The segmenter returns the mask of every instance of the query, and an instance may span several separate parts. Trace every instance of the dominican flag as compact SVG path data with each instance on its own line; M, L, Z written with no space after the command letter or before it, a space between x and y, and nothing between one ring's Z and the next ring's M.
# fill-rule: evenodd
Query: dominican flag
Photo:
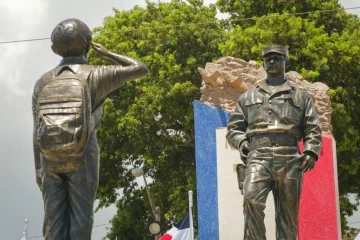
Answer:
M191 240L193 239L191 235L190 222L189 215L186 215L183 220L170 229L167 233L160 238L160 240Z

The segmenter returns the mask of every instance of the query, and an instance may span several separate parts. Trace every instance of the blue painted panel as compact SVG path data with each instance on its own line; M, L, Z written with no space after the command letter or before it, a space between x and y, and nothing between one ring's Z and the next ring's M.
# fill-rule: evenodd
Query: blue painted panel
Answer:
M224 111L220 108L211 107L198 101L194 101L193 105L194 107L195 135L196 175L197 190L198 224L198 228L199 240L219 240L218 201L217 175L216 142L216 129L220 127L226 127L230 114Z

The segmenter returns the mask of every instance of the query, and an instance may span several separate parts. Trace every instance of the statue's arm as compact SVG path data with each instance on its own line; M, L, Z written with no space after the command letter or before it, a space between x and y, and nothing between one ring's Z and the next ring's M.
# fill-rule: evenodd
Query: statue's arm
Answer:
M117 65L106 66L102 66L96 67L92 74L91 79L96 79L96 82L91 84L97 89L97 99L99 100L105 97L111 92L125 84L128 81L136 79L145 76L149 71L145 64L140 61L127 56L122 55L111 52L101 45L100 44L92 43L93 49L99 54L115 62Z
M226 138L229 144L236 149L239 150L240 146L243 141L247 140L246 135L246 130L248 126L248 124L242 106L243 99L241 95L238 101L237 101L235 109L228 122Z
M35 95L33 95L32 100L32 104L33 122L33 144L34 158L36 177L36 181L40 188L41 190L42 188L41 172L40 157L40 152L39 148L37 144L37 118L36 103L36 99Z
M303 129L304 151L304 153L307 153L313 156L317 159L320 153L322 144L322 136L321 138L322 131L320 127L320 124L318 115L313 103L311 95L306 92L305 100L304 107L305 105L304 118L302 123Z

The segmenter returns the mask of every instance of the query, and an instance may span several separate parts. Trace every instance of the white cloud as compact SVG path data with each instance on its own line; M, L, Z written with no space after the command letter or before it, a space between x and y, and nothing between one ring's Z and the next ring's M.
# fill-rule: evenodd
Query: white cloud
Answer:
M31 31L33 27L34 28L41 24L42 20L47 17L48 4L46 0L8 0L0 2L0 14L8 17L12 20L17 20L15 21L11 21L11 27L17 27L26 26L26 28L21 29L24 30L26 29ZM23 32L19 32L20 35L24 34Z
M45 0L9 0L0 2L0 28L2 33L0 37L0 41L18 40L28 38L36 38L42 23L47 20L48 4ZM29 93L29 90L22 89L20 85L26 75L24 69L25 62L21 60L26 59L30 49L29 43L25 42L26 43L8 44L4 44L0 45L0 72L0 86L5 87L8 91L16 96L21 96ZM5 96L1 96L6 100L11 101L10 93Z
M29 48L28 43L22 43L20 44L9 44L0 46L0 66L4 66L0 70L0 86L4 86L13 93L17 96L26 94L26 91L19 86L20 82L22 81L22 77L27 75L21 74L21 72L24 63L22 61L18 61L28 52Z

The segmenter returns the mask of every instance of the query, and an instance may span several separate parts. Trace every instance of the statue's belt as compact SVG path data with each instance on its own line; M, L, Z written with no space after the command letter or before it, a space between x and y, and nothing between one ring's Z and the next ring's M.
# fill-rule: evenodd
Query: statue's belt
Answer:
M282 134L278 134L270 135L271 134L267 135L254 136L250 138L250 149L253 150L264 147L280 147L285 146L298 147L298 140L288 135Z
M71 161L60 163L48 161L47 160L45 165L44 163L44 171L47 172L63 172L61 173L77 171L81 166L82 165L78 162L80 161Z

